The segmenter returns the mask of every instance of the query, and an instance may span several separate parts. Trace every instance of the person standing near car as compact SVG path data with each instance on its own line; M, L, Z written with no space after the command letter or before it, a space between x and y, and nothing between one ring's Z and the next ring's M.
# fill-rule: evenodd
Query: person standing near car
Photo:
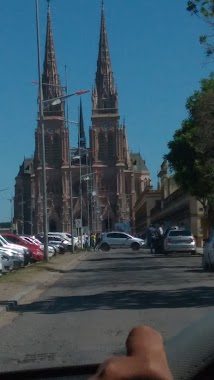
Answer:
M102 239L101 238L101 234L98 232L96 235L96 241L94 250L97 251L95 250L99 251L99 245Z
M94 250L95 244L95 234L93 233L91 233L90 238L90 247L93 251Z
M157 239L157 231L154 226L154 225L151 224L147 232L148 247L150 248L151 255L154 252L156 239Z

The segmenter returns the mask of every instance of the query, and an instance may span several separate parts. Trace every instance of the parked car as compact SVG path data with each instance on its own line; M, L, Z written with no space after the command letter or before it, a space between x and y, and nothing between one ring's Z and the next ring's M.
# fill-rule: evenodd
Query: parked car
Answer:
M145 241L142 239L134 237L124 232L110 232L108 233L103 233L101 237L102 239L100 245L100 249L104 251L108 251L112 248L130 248L134 251L137 251L145 245Z
M192 255L196 254L196 241L193 235L190 230L184 229L170 229L167 233L164 242L164 251L166 254L172 252L184 252L191 253Z
M44 250L44 245L38 240L34 237L28 236L22 236L21 234L21 237L25 240L30 243L36 244L37 246L41 248L41 250ZM56 253L55 249L53 248L55 247L49 246L48 245L48 249L49 257L53 257Z
M31 261L32 255L32 254L28 248L23 245L17 244L12 243L7 240L4 236L0 235L0 246L10 248L12 249L22 256L23 254L24 256L24 264L26 265Z
M13 259L8 255L0 250L0 260L1 264L0 267L2 267L2 273L6 273L12 271L14 266L13 261Z
M60 236L51 235L50 237L48 234L48 240L50 244L59 244L64 247L64 252L67 251L69 251L71 248L71 244L68 240L63 238L63 237L59 235Z
M3 272L3 266L1 258L0 259L0 276L2 276Z
M14 256L16 258L20 261L22 267L26 266L25 265L24 261L24 257L23 253L19 252L13 248L12 248L8 246L1 246L0 249L0 251L10 256Z
M7 257L9 261L10 259L12 263L12 267L11 270L16 269L20 269L18 268L23 267L23 263L20 259L19 255L18 255L15 253L8 250L9 251L5 251L4 247L3 249L0 250L0 252L3 256L4 254L5 261Z
M48 237L48 244L51 246L53 246L57 253L62 254L64 254L66 250L65 246L62 244L61 244L58 239L56 240L52 240L52 237ZM36 235L36 237L40 242L44 244L44 236L42 235Z
M213 228L210 233L209 237L206 239L204 239L204 244L202 260L202 266L205 271L214 269L214 228Z
M72 238L71 234L63 232L49 232L48 235L49 237L60 238L63 242L63 244L67 246L67 250L71 250L72 242ZM81 239L77 237L73 237L73 241L75 249L76 248L80 248L81 246Z
M29 249L29 250L32 254L32 256L33 260L38 261L42 261L44 257L44 251L37 245L33 243L32 244L28 242L19 236L14 234L5 233L1 235L10 243L17 244L23 246L24 246Z

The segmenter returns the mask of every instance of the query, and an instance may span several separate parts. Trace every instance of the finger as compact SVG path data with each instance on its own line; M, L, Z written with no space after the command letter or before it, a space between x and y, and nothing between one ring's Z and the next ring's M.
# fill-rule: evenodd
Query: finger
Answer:
M131 330L130 334L129 334L126 342L127 354L129 356L137 355L144 356L150 355L154 352L159 350L163 350L163 339L161 335L155 330L150 327L146 326L138 326Z
M115 357L104 362L99 368L96 374L89 379L90 380L122 380L120 379L127 380L131 379L136 376L135 375L136 373L136 369L134 363L132 363L132 358L128 358L126 356L122 357Z
M133 329L130 333L127 339L126 343L127 351L127 355L133 358L136 358L138 364L140 362L147 374L147 370L149 369L154 379L159 378L154 375L162 373L166 379L172 379L166 355L162 336L155 330L150 327L144 326L140 326Z

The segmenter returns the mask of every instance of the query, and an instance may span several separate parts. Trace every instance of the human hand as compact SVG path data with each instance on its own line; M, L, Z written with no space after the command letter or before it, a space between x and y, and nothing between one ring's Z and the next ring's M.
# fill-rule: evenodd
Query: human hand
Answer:
M114 357L104 362L99 368L97 372L90 380L173 380L173 378L168 365L162 338L158 332L149 327L141 326L133 329L129 335L126 342L127 356L118 357Z

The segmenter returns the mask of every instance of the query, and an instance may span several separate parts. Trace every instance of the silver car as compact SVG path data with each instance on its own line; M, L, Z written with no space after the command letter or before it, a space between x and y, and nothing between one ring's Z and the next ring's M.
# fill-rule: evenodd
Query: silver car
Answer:
M2 266L2 273L6 273L12 271L14 267L14 263L12 258L10 256L3 252L0 252L0 259Z
M145 241L142 239L134 237L124 232L110 232L106 233L103 233L101 237L102 239L99 246L102 251L108 251L112 248L130 248L134 251L137 251L145 245Z
M174 252L190 252L191 254L195 254L196 252L196 242L194 237L190 231L185 229L175 229L173 230L169 230L165 238L164 243L164 249L165 253Z

